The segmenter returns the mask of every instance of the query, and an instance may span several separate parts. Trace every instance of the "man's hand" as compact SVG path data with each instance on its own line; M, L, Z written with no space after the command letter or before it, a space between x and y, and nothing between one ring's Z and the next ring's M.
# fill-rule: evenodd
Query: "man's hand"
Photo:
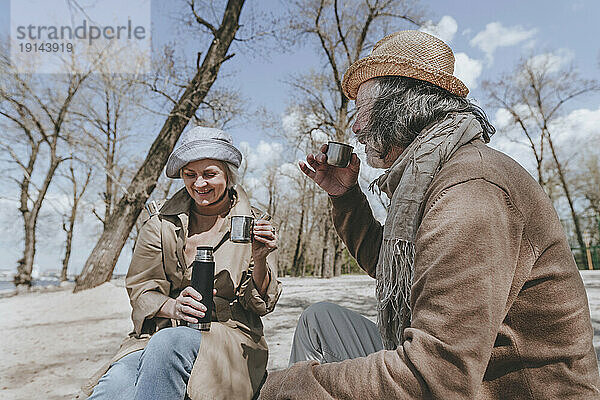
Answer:
M335 196L339 196L345 193L351 188L357 184L360 167L360 161L355 153L352 153L350 164L345 168L335 167L326 163L327 157L327 143L321 147L321 153L315 155L310 153L306 159L308 165L302 161L299 162L299 169L330 195Z
M261 389L260 393L259 400L273 400L297 398L298 393L308 392L313 394L316 399L326 398L331 399L331 395L327 392L315 378L313 368L319 365L318 361L311 360L309 361L303 361L296 363L288 369L268 373L267 379ZM290 394L294 394L293 398Z

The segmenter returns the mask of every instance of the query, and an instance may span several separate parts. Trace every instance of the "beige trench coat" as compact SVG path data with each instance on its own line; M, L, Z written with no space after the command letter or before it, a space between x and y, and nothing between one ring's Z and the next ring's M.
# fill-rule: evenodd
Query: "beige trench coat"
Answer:
M217 293L214 299L216 310L210 332L203 333L199 351L188 384L188 394L192 400L207 399L250 399L258 387L266 371L268 352L260 317L272 311L281 293L281 284L276 278L276 270L270 267L274 265L275 251L266 258L271 280L265 296L260 296L251 276L253 262L251 258L251 244L240 244L225 240L215 252L215 286ZM153 333L165 327L178 326L178 321L154 316L168 299L177 297L184 288L190 285L192 270L185 265L184 252L188 231L188 214L193 201L184 187L161 206L159 214L150 217L144 224L138 237L126 279L126 285L132 308L133 332L125 339L116 355L93 376L82 389L89 396L101 376L106 373L110 365L131 352L143 349ZM214 247L229 233L231 215L258 215L257 210L251 207L246 194L242 188L236 187L237 198L214 243L206 243Z

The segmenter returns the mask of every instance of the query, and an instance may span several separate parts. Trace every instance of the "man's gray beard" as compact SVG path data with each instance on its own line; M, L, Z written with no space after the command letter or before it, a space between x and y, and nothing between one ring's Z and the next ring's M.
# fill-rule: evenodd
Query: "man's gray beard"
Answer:
M367 165L368 165L373 168L380 169L385 169L385 167L380 164L384 161L382 159L376 156L367 155L366 158Z
M382 165L385 161L381 158L380 153L376 148L376 147L372 145L370 140L366 139L365 142L365 153L366 161L369 166L373 168L382 169L386 169L386 167ZM369 136L370 132L361 132L360 137ZM367 145L371 150L367 153Z

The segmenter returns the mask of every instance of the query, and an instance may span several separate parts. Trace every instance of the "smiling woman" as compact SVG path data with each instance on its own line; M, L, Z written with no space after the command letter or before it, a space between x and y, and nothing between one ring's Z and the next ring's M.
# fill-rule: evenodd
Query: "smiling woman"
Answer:
M266 371L267 349L260 317L272 311L281 291L272 257L277 246L277 236L269 221L257 218L259 211L250 206L246 193L236 182L236 172L243 158L227 133L216 129L197 127L184 133L178 146L169 157L165 174L172 179L182 178L185 187L164 203L157 213L148 217L139 234L126 281L131 304L134 329L113 358L90 382L90 388L95 386L91 399L115 399L184 398L186 391L190 398L232 399L249 399L257 392ZM204 299L190 284L196 251L199 246L212 246L215 264L214 287L216 291L212 299ZM231 215L254 215L253 241L249 243L234 243L228 239ZM215 302L210 332L193 329L207 311L207 300Z

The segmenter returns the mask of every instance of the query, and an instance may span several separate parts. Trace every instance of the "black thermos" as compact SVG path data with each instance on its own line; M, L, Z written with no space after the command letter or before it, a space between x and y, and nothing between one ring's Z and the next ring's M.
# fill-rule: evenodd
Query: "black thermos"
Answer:
M199 323L188 323L188 326L199 330L206 331L210 331L211 319L214 308L213 294L215 265L213 254L213 248L208 246L198 246L196 256L192 266L191 286L202 295L202 303L206 306L207 310L203 318L197 318Z

